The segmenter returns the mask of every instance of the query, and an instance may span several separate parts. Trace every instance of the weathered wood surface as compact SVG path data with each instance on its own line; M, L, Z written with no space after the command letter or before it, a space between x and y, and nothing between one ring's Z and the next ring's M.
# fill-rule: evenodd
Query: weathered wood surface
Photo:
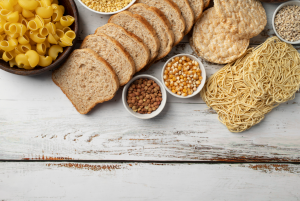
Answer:
M76 200L137 200L141 201L150 200L172 201L183 200L201 200L262 201L272 200L277 201L283 200L294 201L300 200L300 165L274 164L217 164L213 165L205 164L145 164L125 163L126 164L89 163L0 163L0 200Z
M300 162L300 126L299 122L300 97L298 92L295 99L277 108L268 115L262 123L248 131L241 134L234 134L227 131L226 127L218 121L216 113L208 109L199 96L189 99L179 99L169 95L167 105L161 115L154 119L148 120L142 120L136 119L126 112L121 101L121 89L113 100L99 105L88 115L80 115L73 107L70 102L55 84L51 80L51 72L35 77L23 77L0 71L0 160L41 159L53 160L57 159L96 160L126 160L181 161L197 161L276 162L285 161ZM81 29L80 36L82 40L87 35L93 33L96 28L106 23L108 18L94 14L84 9L78 3ZM253 45L261 43L273 33L271 26L271 16L278 4L264 4L267 11L269 23L264 32L259 36L251 40ZM167 58L178 53L193 53L186 39L175 47ZM160 79L161 68L166 59L163 59L144 73L154 75ZM223 66L204 62L209 77Z

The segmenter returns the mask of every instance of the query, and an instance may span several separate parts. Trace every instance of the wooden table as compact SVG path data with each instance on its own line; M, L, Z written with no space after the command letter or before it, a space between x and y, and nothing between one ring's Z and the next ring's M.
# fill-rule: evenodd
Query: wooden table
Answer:
M216 113L208 108L199 96L185 100L168 95L168 102L162 113L156 118L149 120L136 119L125 110L121 101L121 89L113 100L99 105L88 115L80 115L61 91L51 80L51 72L35 77L21 77L0 70L0 200L152 200L300 200L300 96L298 92L296 98L280 106L273 111L258 125L243 133L231 133L218 121ZM85 9L77 3L80 14L80 39L94 32L97 27L107 23L108 17L97 15ZM188 53L193 54L186 37L166 58L152 66L146 73L159 78L162 67L167 58L179 53ZM272 13L279 4L264 4L268 15L268 25L260 35L251 40L251 45L255 46L262 43L270 36L274 35L271 25ZM223 66L216 65L203 61L209 77Z

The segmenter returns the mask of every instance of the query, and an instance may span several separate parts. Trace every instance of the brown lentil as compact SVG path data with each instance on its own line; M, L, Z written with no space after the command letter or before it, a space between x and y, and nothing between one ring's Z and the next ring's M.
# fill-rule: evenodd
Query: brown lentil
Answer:
M284 39L292 42L300 40L300 6L292 5L294 6L286 6L279 10L280 11L276 14L274 24L275 24L275 28L278 34Z
M136 80L132 83L128 89L127 96L127 102L130 108L134 111L141 114L149 114L157 110L161 103L162 99L162 94L159 85L152 80L145 78L146 79L143 78Z

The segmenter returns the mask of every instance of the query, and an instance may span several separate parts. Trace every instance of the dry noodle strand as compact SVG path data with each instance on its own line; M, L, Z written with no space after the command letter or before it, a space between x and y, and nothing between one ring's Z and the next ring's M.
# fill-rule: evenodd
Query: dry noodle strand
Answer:
M234 62L227 65L220 70L208 79L204 88L201 92L201 96L208 106L214 109L218 114L219 120L232 132L242 132L248 129L262 121L267 113L280 104L295 98L295 93L299 90L300 80L300 59L299 54L293 46L281 41L276 37L271 37L266 42L254 49L248 49L246 53L240 58Z

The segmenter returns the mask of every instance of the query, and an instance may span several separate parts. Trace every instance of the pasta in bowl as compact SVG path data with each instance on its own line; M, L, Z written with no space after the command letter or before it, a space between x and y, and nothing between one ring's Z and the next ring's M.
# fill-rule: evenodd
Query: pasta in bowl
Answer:
M54 69L60 65L70 54L76 41L78 32L78 12L74 0L2 0L0 3L0 68L11 73L22 75L36 75Z

